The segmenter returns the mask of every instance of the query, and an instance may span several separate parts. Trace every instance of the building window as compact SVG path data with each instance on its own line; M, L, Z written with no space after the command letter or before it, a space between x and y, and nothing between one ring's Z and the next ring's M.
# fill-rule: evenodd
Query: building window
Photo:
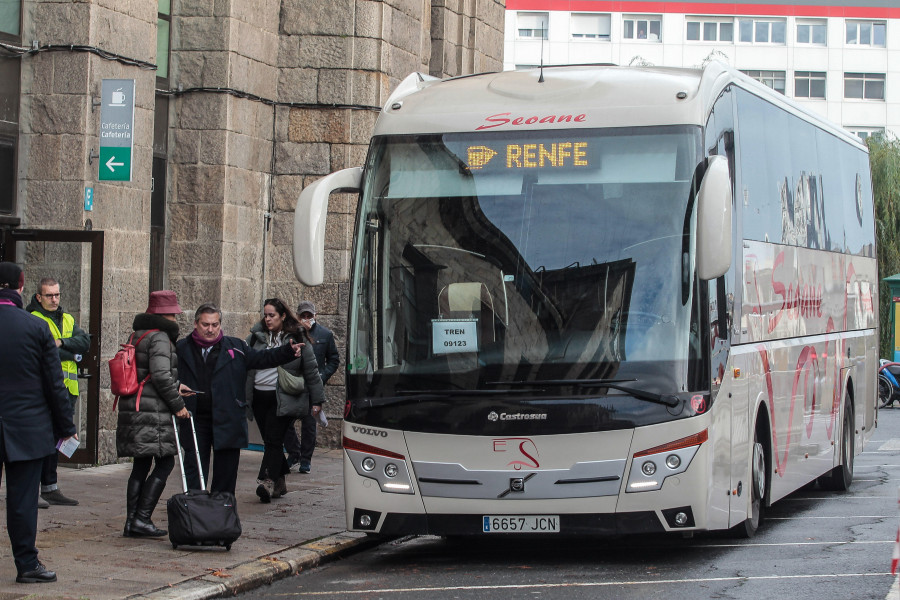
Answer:
M885 132L885 128L869 127L862 127L848 126L847 129L852 133L858 136L862 140L864 141L871 137L874 139L879 139L883 137Z
M0 58L0 215L14 215L16 211L16 172L18 133L18 111L20 96L20 58ZM0 40L21 46L21 0L0 0Z
M661 41L661 16L657 15L650 16L645 14L644 16L625 16L624 21L624 25L623 38L631 40L645 40L653 42L657 42Z
M744 43L785 45L786 41L786 21L782 19L739 19L739 41Z
M854 45L878 47L885 47L886 33L886 21L848 21L846 23L846 45Z
M798 20L796 26L796 32L797 44L814 45L825 46L827 41L826 24L825 20Z
M539 13L527 13L521 12L517 14L517 35L519 39L547 39L549 13L545 12Z
M785 94L785 84L786 76L785 71L753 70L742 70L741 72L782 94Z
M795 71L795 97L800 98L825 99L825 94L826 72Z
M610 41L611 26L609 14L573 14L571 20L571 37L574 39L586 39Z
M157 32L157 53L156 57L157 67L157 79L168 80L168 75L170 44L171 4L171 0L159 0L158 5Z
M850 99L885 100L885 74L861 73L844 73L844 98Z
M20 38L21 22L21 10L22 0L0 0L0 40L8 40L18 42Z
M686 26L686 40L691 41L734 42L733 32L734 26L733 19L721 20L723 19L711 19L699 17L687 17Z

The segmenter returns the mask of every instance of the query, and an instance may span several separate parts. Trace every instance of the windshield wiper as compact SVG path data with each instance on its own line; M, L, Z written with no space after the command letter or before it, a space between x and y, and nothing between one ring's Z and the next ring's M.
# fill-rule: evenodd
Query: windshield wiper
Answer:
M405 405L426 401L440 401L463 396L495 396L509 394L507 390L463 390L398 390L396 396L376 397L367 397L354 402L359 406L370 408Z
M532 386L565 386L588 387L604 387L626 392L636 398L663 405L673 408L678 406L680 402L678 397L670 394L664 395L618 384L638 381L635 379L564 379L560 380L542 380L524 381L526 380L504 382L498 381L487 383L491 385Z

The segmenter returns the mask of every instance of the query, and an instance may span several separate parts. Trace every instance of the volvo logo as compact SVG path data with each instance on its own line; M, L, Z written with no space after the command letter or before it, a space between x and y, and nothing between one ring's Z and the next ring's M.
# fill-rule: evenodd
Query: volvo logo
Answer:
M369 428L356 426L352 426L352 430L356 433L360 433L366 435L382 437L388 437L388 431L381 431Z
M499 415L495 411L491 411L488 415L488 417L487 417L489 421L495 422L499 419Z

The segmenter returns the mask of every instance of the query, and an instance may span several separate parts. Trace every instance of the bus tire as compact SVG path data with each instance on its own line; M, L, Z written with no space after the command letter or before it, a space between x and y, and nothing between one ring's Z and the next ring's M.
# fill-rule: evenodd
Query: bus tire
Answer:
M832 491L847 491L850 487L853 477L855 434L852 404L845 399L842 423L840 446L841 462L828 473L820 477L818 481L821 488Z
M743 538L749 538L753 537L762 523L766 497L768 488L767 449L764 445L766 441L760 434L759 424L755 429L754 439L752 450L750 492L752 496L750 504L750 513L747 519L733 528L733 533L737 536Z

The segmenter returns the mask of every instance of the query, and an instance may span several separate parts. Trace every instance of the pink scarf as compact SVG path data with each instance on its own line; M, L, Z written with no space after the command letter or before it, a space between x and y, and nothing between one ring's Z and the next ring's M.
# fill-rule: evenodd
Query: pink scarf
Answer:
M221 330L216 338L210 341L200 336L195 328L191 335L193 342L201 348L208 348L214 346L222 340L224 336L224 332Z

